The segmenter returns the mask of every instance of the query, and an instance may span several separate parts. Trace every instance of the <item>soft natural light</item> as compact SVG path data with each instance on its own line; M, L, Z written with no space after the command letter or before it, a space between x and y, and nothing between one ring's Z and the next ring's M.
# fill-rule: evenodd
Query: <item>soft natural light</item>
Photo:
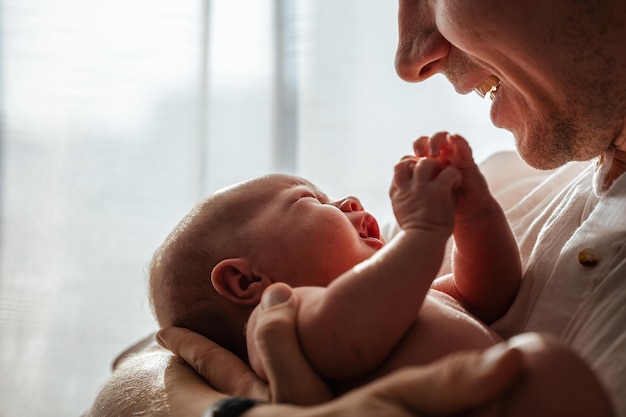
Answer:
M510 135L491 126L488 116L490 103L473 94L459 97L443 77L437 76L423 84L406 84L395 75L393 62L396 40L396 2L352 0L186 0L182 1L156 0L7 0L0 3L2 129L0 137L0 194L0 416L78 416L86 409L109 374L111 361L121 350L156 329L146 297L146 268L154 251L179 220L201 196L238 181L274 171L289 171L309 178L333 197L355 194L382 223L392 220L387 193L394 163L410 150L415 137L445 129L463 134L469 139L479 162L495 151L514 148Z

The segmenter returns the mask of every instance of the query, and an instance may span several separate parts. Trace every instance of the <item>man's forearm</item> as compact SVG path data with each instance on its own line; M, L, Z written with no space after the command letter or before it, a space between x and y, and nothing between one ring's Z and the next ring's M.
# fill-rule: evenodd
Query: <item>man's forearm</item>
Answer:
M136 415L148 417L198 417L207 408L223 395L216 392L194 371L180 359L162 348L136 353L123 361L114 371L99 393L91 409L82 417L114 417Z

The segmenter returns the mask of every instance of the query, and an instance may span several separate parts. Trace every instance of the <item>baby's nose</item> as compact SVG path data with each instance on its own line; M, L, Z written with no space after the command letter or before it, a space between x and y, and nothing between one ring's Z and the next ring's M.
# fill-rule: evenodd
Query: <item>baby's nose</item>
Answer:
M338 208L343 212L356 212L364 210L362 205L359 199L353 196L348 196L339 202Z

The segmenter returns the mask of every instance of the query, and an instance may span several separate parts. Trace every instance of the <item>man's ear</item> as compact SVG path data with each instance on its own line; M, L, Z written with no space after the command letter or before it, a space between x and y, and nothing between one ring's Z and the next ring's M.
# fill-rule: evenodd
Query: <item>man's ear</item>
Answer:
M271 282L267 279L256 276L252 273L249 263L245 258L230 258L220 261L213 269L211 275L211 281L214 288L220 295L237 304L243 305L254 306L260 302L263 291Z

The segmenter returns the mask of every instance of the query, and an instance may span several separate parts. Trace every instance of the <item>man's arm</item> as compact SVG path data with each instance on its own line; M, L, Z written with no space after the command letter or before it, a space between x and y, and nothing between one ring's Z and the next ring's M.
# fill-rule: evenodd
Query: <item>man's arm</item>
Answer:
M153 347L131 355L119 364L100 391L91 408L83 417L113 417L139 415L148 417L201 416L203 411L216 401L224 396L211 388L197 373L182 360L163 348Z
M395 373L376 382L355 390L334 401L317 406L305 407L271 404L254 407L245 414L250 417L328 417L354 415L365 417L416 417L427 414L457 415L460 410L477 409L498 401L524 372L524 363L518 350L499 347L485 352L465 352L448 357L424 367L415 367ZM226 386L240 378L239 371L234 372L229 362L218 358L226 359L229 351L216 351L216 345L207 339L186 329L172 328L160 333L160 343L181 355L201 373L204 379L165 350L150 348L120 362L98 396L93 406L83 417L107 417L127 415L141 415L145 417L199 417L209 407L224 396L210 387L205 380L217 385ZM273 397L297 403L298 392L280 389L285 386L297 386L303 380L314 376L300 352L292 350L297 340L295 325L298 303L292 297L287 300L266 306L261 315L259 334L265 337L262 354L272 382ZM231 395L250 395L240 390Z
M468 352L450 357L423 368L409 368L362 387L329 403L306 407L284 404L270 404L257 406L245 413L246 417L341 417L349 415L357 415L361 417L416 417L433 414L444 416L458 415L458 411L481 407L505 393L506 389L514 383L523 371L523 363L517 350L500 351L497 356L475 352ZM169 353L162 351L143 352L126 361L117 368L98 396L93 406L83 417L113 417L139 415L146 417L199 417L218 400L226 397L211 388L198 374ZM181 335L175 331L170 333L168 343L177 344L172 340ZM301 379L280 382L284 385L298 385ZM197 364L201 363L202 357L187 358ZM187 351L198 353L206 350L201 348Z
M246 417L327 417L355 415L362 417L416 417L426 415L452 416L464 411L490 409L501 404L502 400L506 399L508 390L517 383L525 371L525 363L520 350L503 343L483 352L473 351L459 352L422 367L410 367L354 390L333 401L313 407L299 407L272 404L255 407L245 413ZM289 287L281 286L270 286L269 291L279 291L282 295L279 303L275 297L268 297L274 304L264 306L259 318L259 335L264 338L261 355L269 372L273 392L280 386L298 386L310 376L310 370L303 357L289 351L298 344L284 344L285 340L298 341L295 337L298 300L288 295ZM205 371L212 368L205 363L212 357L205 355L214 344L199 334L189 339L190 330L171 328L163 332L161 342L171 350L180 354L190 363L195 364L197 370ZM299 404L298 389L283 391L282 400ZM212 374L203 374L208 380ZM188 416L172 412L181 417ZM281 394L273 394L275 398Z

